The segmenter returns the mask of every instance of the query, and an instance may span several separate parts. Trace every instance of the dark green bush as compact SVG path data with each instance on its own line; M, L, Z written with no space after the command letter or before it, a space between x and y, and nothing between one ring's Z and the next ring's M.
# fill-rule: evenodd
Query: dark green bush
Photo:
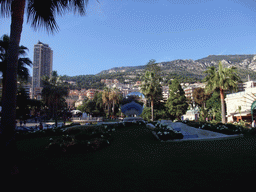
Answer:
M77 134L81 132L81 129L76 127L72 128L73 127L69 128L66 130L66 133L71 135L72 134Z
M163 127L160 128L160 127L155 128L154 131L158 136L160 140L166 141L167 140L179 139L183 139L183 134L178 132L176 132L172 130L168 130L165 125L164 127L163 125ZM157 134L160 132L162 134Z
M63 148L61 147L59 143L52 143L54 144L50 144L48 147L48 148L47 152L51 154L61 153Z
M182 133L176 133L175 135L175 139L183 139L183 137L184 137Z
M80 140L88 140L94 137L92 136L94 135L84 132L82 133L81 133L77 135L75 135L75 139Z
M70 125L70 126L81 125L81 124L76 122L72 122Z
M168 140L179 139L183 139L183 135L180 133L176 133L172 131L167 131L170 133L166 134L162 133L162 135L158 134L157 134L160 140L167 141Z

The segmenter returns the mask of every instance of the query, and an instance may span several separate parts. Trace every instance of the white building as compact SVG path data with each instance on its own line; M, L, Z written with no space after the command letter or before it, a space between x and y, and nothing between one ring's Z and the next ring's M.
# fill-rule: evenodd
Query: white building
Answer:
M169 96L169 86L162 86L162 90L163 100L166 101L168 100Z
M249 81L245 83L244 84L244 91L239 92L230 94L227 94L225 100L226 104L226 108L227 116L226 114L227 120L227 122L239 121L240 119L244 120L251 121L251 107L253 102L256 101L256 82L254 81Z
M50 77L52 72L53 56L53 52L51 48L50 48L48 44L45 44L39 41L38 44L34 45L34 49L33 66L32 88L32 97L38 99L40 99L40 97L42 89L42 83L41 79L43 76L47 76Z
M82 105L83 103L84 97L83 99L82 95L79 95L79 99L75 102L75 106L77 109L77 107Z
M198 108L193 108L195 109L190 109L185 113L187 114L182 115L182 119L185 120L198 120L199 118L199 113L200 115L199 110Z

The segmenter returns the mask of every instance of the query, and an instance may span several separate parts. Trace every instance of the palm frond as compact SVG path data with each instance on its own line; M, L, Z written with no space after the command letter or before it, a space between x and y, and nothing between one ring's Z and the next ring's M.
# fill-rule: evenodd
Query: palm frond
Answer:
M7 52L9 46L9 42L10 40L9 36L5 34L5 35L2 36L0 42L0 58L3 62L6 58Z
M53 2L50 0L40 1L32 0L28 2L27 11L27 22L31 21L31 26L35 28L33 29L37 29L39 27L44 27L48 30L46 31L57 31L59 30L55 19L55 12L56 10Z
M235 67L227 68L223 68L221 61L220 63L219 61L218 70L213 66L211 67L206 71L205 72L207 75L204 80L204 82L208 83L206 85L206 91L209 92L217 89L220 88L224 90L228 90L232 91L233 90L237 90L237 83L240 79L238 75Z
M85 6L87 6L88 0L46 0L42 1L36 0L31 0L28 2L27 11L28 16L27 18L27 22L31 21L31 24L34 29L36 29L39 27L45 27L48 32L52 32L60 30L56 22L56 14L61 15L65 13L67 11L74 11L74 13L79 13L77 14L84 15L85 13Z
M26 56L27 55L27 51L30 50L28 48L22 45L19 47L19 55Z
M28 68L27 68L23 66L18 66L18 78L22 80L27 82L28 80L29 75L29 71Z
M9 17L11 14L11 6L12 0L0 0L1 9L0 10L0 14L5 17Z

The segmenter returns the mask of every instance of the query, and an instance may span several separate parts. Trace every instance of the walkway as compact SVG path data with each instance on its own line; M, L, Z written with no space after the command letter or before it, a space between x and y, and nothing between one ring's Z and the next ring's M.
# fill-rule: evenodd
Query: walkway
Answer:
M181 122L175 122L171 123L168 123L173 129L181 132L184 136L184 138L182 139L172 140L175 141L194 140L206 140L215 139L213 140L220 139L224 139L241 137L243 135L228 135L220 133L210 131L202 129L192 127L185 124Z

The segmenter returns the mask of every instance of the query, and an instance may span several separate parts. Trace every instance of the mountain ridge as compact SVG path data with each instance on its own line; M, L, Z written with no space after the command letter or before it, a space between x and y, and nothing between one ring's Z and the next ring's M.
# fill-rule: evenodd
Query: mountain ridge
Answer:
M213 66L218 67L219 61L222 61L224 67L229 67L233 66L237 68L237 72L242 81L247 81L249 75L251 80L256 80L256 54L245 54L243 55L210 55L201 59L194 60L190 59L179 59L171 61L161 62L157 63L161 70L161 75L163 79L163 85L168 85L169 80L176 78L181 82L188 83L198 82L202 82L202 81L206 74L204 72L208 67ZM146 65L142 65L138 66L130 66L116 67L106 70L104 70L97 74L93 75L82 75L70 77L71 76L63 76L64 80L76 82L76 85L70 85L70 89L79 89L83 88L87 89L92 88L99 89L103 89L105 85L101 83L101 79L118 79L120 83L128 83L135 84L136 82L141 80L141 78L145 71Z
M179 59L170 61L162 62L157 63L161 70L164 75L168 75L168 73L176 73L180 75L198 76L199 79L201 79L205 76L203 73L208 67L213 66L218 66L219 61L221 61L224 67L229 67L233 66L237 68L238 73L240 74L244 80L246 71L249 75L253 72L256 72L256 54L241 54L239 55L210 55L201 59L194 60L190 59ZM108 70L104 70L95 75L109 74L118 73L128 73L132 72L137 73L144 72L146 65L141 65L139 66L114 67Z

